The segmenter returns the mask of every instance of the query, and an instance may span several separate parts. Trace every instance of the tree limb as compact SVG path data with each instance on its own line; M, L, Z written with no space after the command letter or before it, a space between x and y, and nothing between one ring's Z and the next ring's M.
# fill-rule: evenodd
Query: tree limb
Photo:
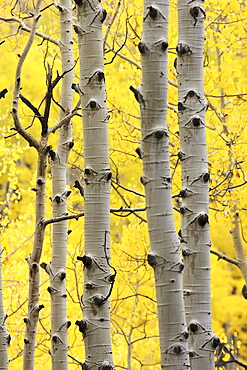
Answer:
M73 219L78 220L79 218L84 216L84 212L79 212L79 213L57 217L51 218L52 219L42 220L41 222L45 228L48 224L49 224L57 222L61 222L61 221ZM118 208L111 208L110 211L112 213L122 213L126 212L130 213L141 212L146 211L146 207L138 208L125 208L122 207Z
M19 30L21 30L31 33L32 29L27 26L22 20L16 17L6 17L0 16L0 20L7 22L14 22L19 23ZM61 46L59 41L53 38L38 31L37 32L36 30L35 35L40 37L44 40L50 41L51 42L59 47Z
M19 55L19 60L17 66L16 72L14 89L13 98L13 105L12 112L15 128L18 133L26 140L28 141L30 146L34 146L38 151L40 144L38 140L37 140L23 128L20 122L18 111L18 106L19 98L21 83L21 78L22 68L25 60L33 43L34 39L37 29L38 23L40 16L39 9L41 1L42 0L38 0L36 7L36 13L33 18L33 24L31 29L29 38L27 42L21 55Z
M79 100L76 105L76 106L72 111L72 112L67 114L62 120L55 125L50 128L48 128L48 134L53 133L61 127L69 122L72 117L78 114L77 111L79 108L80 104L80 100Z
M210 252L218 257L218 260L221 260L219 259L225 260L225 261L235 265L239 267L239 262L235 259L230 258L217 251L211 249Z

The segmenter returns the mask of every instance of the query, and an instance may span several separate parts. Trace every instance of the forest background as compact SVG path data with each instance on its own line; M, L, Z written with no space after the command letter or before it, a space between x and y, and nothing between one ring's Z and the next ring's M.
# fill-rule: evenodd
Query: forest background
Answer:
M246 165L245 161L246 135L246 35L247 13L245 1L210 1L206 2L204 76L206 98L208 102L207 123L208 154L211 174L210 191L210 218L212 249L234 260L235 256L231 234L234 204L238 206L241 221L242 239L245 244L247 200L245 187L246 181ZM1 170L1 243L2 249L4 306L8 316L6 324L12 339L9 349L10 368L21 368L25 327L23 320L27 314L27 299L28 267L25 259L31 254L34 228L34 193L31 189L35 187L37 158L34 149L29 147L17 134L13 136L11 106L14 76L18 58L29 34L18 30L18 24L1 22L0 56L1 90L8 89L5 99L0 99L1 133L0 142ZM111 170L113 174L111 194L111 208L128 207L138 209L144 208L143 186L140 182L142 164L135 151L140 143L140 120L139 105L134 99L129 86L139 86L141 79L141 63L138 48L142 30L142 3L138 1L104 1L108 15L104 27L104 34L107 35L105 61L105 71L107 91L107 105L110 113L109 130ZM136 369L145 366L159 369L158 331L153 272L145 260L150 247L144 212L137 211L127 216L111 215L111 230L112 264L118 272L111 297L112 338L115 366ZM222 341L231 345L243 360L247 360L246 315L246 302L242 295L244 280L237 266L211 255L213 329ZM77 257L83 254L83 216L77 220L69 220L67 270L68 317L72 324L69 330L69 345L70 367L76 369L84 359L82 337L74 323L82 318L81 295L83 291L83 268ZM38 106L46 90L46 62L50 63L55 71L61 69L61 61L55 44L37 37L24 66L22 88L34 105ZM177 154L179 150L179 140L177 120L177 97L175 61L177 40L176 3L172 1L170 7L169 44L169 80L169 102L168 118L173 186L173 195L181 190L180 168L177 164ZM69 187L72 193L68 200L69 213L74 214L83 211L83 199L73 183L83 177L83 141L80 117L73 117L74 146L69 157ZM50 346L50 298L47 289L50 280L43 271L40 296L40 303L46 307L40 312L37 349L38 369L50 362L49 350ZM56 7L51 7L43 12L39 25L39 31L55 39L59 37L59 17ZM16 13L24 17L29 15L32 2L3 2L1 16L10 17L12 7L16 7ZM49 225L46 230L45 242L42 261L47 262L51 259L51 238ZM32 113L23 105L20 113L27 127L32 123ZM49 176L47 187L47 217L51 217L51 179ZM174 213L179 231L180 215L176 210L179 206L174 197ZM50 117L56 122L59 108L54 104ZM29 131L34 134L40 129L35 121ZM75 84L79 78L79 66L75 63ZM59 100L60 88L59 83L54 92L55 99ZM50 144L56 147L57 138L55 134L50 140ZM79 58L75 38L75 61ZM24 20L29 27L30 18ZM44 1L44 7L50 4Z

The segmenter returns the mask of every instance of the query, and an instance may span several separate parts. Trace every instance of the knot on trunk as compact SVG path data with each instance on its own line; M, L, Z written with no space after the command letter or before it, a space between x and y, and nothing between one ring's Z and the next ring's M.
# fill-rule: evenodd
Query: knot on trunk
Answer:
M88 330L88 325L87 320L83 319L81 320L77 320L75 323L75 325L77 325L79 329L79 330L83 335L84 338L85 336L87 328Z
M89 269L91 268L93 264L93 260L90 256L86 255L85 255L81 257L79 256L78 255L77 260L82 261L83 265L84 263L85 268Z
M98 370L112 370L114 369L114 365L111 363L107 361L104 361L98 368Z
M148 52L149 50L145 43L141 41L140 41L138 45L139 52L142 54L144 54Z
M179 43L176 47L176 51L179 57L181 57L187 54L188 55L192 54L192 52L188 44L183 43Z
M157 264L157 260L156 255L155 255L151 253L149 253L147 257L148 264L152 267L155 267Z
M93 111L99 110L101 107L101 106L96 100L92 99L93 100L90 100L88 104L87 104L85 108L90 109Z
M166 353L179 355L184 353L186 352L187 354L187 351L185 347L183 345L179 344L173 344L173 345L169 347L166 351Z
M247 287L245 284L242 289L242 294L245 299L247 299Z
M101 307L105 301L105 297L104 296L100 294L98 294L94 295L94 296L90 298L92 304L94 304L96 306Z

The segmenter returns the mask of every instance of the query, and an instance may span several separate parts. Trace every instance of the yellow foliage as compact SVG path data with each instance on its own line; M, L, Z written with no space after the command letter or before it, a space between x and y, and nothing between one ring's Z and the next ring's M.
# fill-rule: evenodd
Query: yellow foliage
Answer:
M239 204L243 233L245 237L247 200L245 186L246 163L245 159L247 102L245 24L247 9L242 2L234 0L217 2L208 1L206 5L207 18L205 26L205 91L209 106L207 114L208 152L211 176L210 207L210 217L212 248L234 259L235 257L230 231L232 227L231 210L236 200ZM31 190L35 185L37 158L33 148L28 148L25 142L16 135L5 139L14 133L11 129L13 125L10 113L15 70L18 59L29 34L19 31L16 23L6 24L1 22L1 38L6 42L0 46L1 89L8 88L6 98L0 100L0 187L2 237L5 310L8 314L7 326L13 340L9 349L10 369L21 368L25 325L23 321L27 314L28 267L25 260L32 251L34 224L34 204L35 194ZM112 264L118 271L111 300L113 353L116 365L136 370L145 365L154 369L159 369L158 329L153 275L146 258L150 247L144 211L128 217L111 216ZM142 164L135 151L140 143L140 116L138 104L129 90L130 85L139 86L141 81L141 61L137 45L141 39L142 16L142 5L139 1L123 3L108 36L109 47L117 51L124 44L120 52L125 58L117 55L111 64L106 64L107 102L110 113L109 127L111 168L114 177L123 187L136 191L131 193L113 183L111 194L111 208L144 207L143 188L139 180L142 173ZM215 333L225 342L236 339L239 354L247 360L246 310L241 291L244 282L239 269L212 255L212 300L213 322ZM38 107L46 92L44 58L52 65L54 74L61 70L58 46L42 41L37 37L24 66L22 82L22 94ZM83 269L76 257L83 254L83 219L68 221L68 229L73 231L68 238L67 284L68 294L68 316L72 323L82 317L80 297L83 292ZM70 188L73 194L69 199L69 213L75 213L83 210L84 202L78 191L73 188L74 180L83 178L83 158L83 137L81 131L81 118L75 117L73 124L75 144L70 156ZM47 275L42 271L40 303L45 305L45 309L41 311L37 349L37 370L50 366L49 347L49 333L50 327L48 283ZM176 113L172 110L168 110L168 119L174 194L178 193L181 187L180 168L176 164L179 141ZM177 40L176 13L176 4L172 1L170 11L169 42L169 78L175 82L176 74L173 65ZM59 39L59 25L57 13L54 9L42 14L39 30L54 38ZM82 336L73 324L69 330L70 355L82 362L84 358ZM30 131L39 141L40 135L40 124L36 120L32 123L32 115L26 106L21 105L21 119L25 127L31 125ZM42 262L49 262L51 255L51 228L48 226L46 235ZM108 12L108 25L116 10L116 3L109 0L104 2ZM177 104L177 89L169 85L169 104L175 108ZM51 180L49 176L47 187L47 218L51 217ZM33 5L31 1L22 1L22 15L26 15ZM59 108L53 105L50 125L58 120ZM9 17L12 5L5 2L2 7L2 14ZM115 53L110 51L105 55L106 63L111 61ZM81 367L70 357L70 369ZM180 214L175 212L176 226L179 231ZM55 100L59 100L60 85L54 93ZM57 138L55 134L50 143L55 149ZM78 83L79 68L77 64L75 68Z

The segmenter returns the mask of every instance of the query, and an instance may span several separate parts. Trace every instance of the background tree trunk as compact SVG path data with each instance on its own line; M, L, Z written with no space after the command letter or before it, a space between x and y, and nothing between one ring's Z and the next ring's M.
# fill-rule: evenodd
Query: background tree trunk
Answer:
M45 217L45 205L46 183L47 156L46 152L46 148L48 136L46 134L41 140L41 147L38 153L38 166L36 184L36 207L35 205L36 213L36 224L32 254L27 260L29 268L29 283L28 306L28 317L24 319L26 326L26 332L24 342L24 349L23 368L29 370L34 369L34 362L37 325L40 311L44 306L39 304L40 271L39 265L43 247L45 227L42 222Z
M38 0L35 5L32 28L30 30L30 35L26 44L19 58L16 70L15 81L13 96L13 103L12 114L16 131L32 146L37 150L38 156L38 162L36 186L34 190L36 193L35 216L36 224L35 228L33 249L31 255L27 260L29 267L29 281L28 304L28 317L24 319L26 325L26 329L24 343L23 369L30 370L34 369L34 359L36 340L37 325L40 311L43 307L43 305L39 305L39 293L40 277L39 264L43 246L44 236L44 227L42 223L45 213L46 168L47 158L47 151L46 149L48 137L47 128L47 122L42 123L42 130L40 142L37 140L22 127L19 117L19 101L21 97L21 93L20 95L22 71L23 65L33 43L37 28L40 15L40 10L41 0Z
M231 231L233 242L234 247L236 254L236 259L237 265L241 271L243 277L245 281L245 285L243 286L242 293L245 299L247 299L247 261L242 241L241 230L239 211L236 204L233 211L234 215L233 227Z
M105 11L98 0L90 1L83 1L77 0L77 9L78 23L74 29L78 33L80 62L80 89L83 114L84 156L84 169L85 192L84 203L85 207L84 226L84 234L85 256L81 258L85 266L84 283L84 291L82 299L84 319L77 323L84 336L86 355L85 363L92 369L109 369L113 368L110 331L110 316L109 297L114 277L110 273L109 261L110 251L110 240L109 236L110 230L110 187L111 177L108 148L108 115L106 101L102 33L102 24L106 16Z
M9 363L8 356L8 346L10 342L10 336L6 330L5 323L7 316L4 311L3 297L2 280L2 247L0 250L0 370L8 370L8 361Z
M67 332L70 325L66 313L66 266L67 244L67 221L61 221L53 224L52 229L52 260L50 265L46 266L46 270L49 274L50 278L50 285L49 290L51 297L51 340L52 346L51 350L52 362L52 368L55 370L64 370L68 369L68 336ZM72 25L72 4L70 0L61 0L57 6L60 12L60 48L62 63L62 74L66 72L62 79L62 88L60 102L61 107L60 114L60 121L72 110L73 96L72 86L74 79L74 73L73 69L74 63ZM59 131L59 139L56 153L51 158L52 182L52 199L53 217L58 217L67 214L67 199L70 193L66 188L67 182L66 176L69 152L73 145L72 136L72 128L71 121L61 127Z

